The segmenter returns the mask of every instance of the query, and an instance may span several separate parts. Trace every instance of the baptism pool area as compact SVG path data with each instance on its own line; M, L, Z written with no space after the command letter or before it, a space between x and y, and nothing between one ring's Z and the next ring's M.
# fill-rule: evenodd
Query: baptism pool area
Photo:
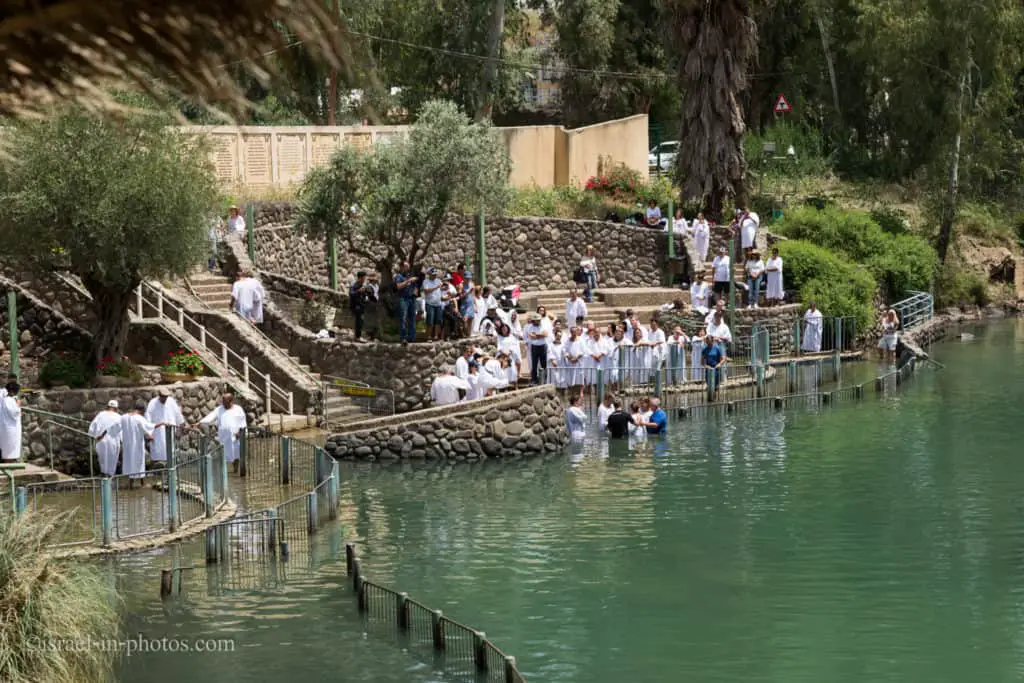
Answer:
M921 369L896 392L868 392L864 399L782 410L671 415L668 435L640 445L609 441L595 432L553 457L476 463L428 461L340 462L340 513L283 561L256 563L244 571L204 566L203 540L102 560L124 595L125 635L177 642L231 641L213 652L137 652L120 660L119 680L134 683L224 679L245 683L268 680L421 682L462 680L443 659L361 616L346 572L344 543L356 542L365 575L487 633L531 683L703 681L712 682L1012 681L1024 676L1023 462L1020 445L1024 437L1024 319L971 326L929 350L942 367ZM846 380L863 382L886 371L877 360L842 367ZM160 599L160 570L195 566L181 573L181 593ZM263 505L258 492L245 492L242 510Z

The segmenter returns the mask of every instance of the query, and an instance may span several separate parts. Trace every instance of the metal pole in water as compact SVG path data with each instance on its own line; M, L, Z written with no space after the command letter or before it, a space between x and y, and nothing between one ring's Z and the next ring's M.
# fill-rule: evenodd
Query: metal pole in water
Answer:
M505 683L514 683L516 676L516 661L514 656L506 655L504 659L504 679Z
M176 429L172 426L164 426L166 454L165 455L168 469L176 466L177 462L176 456L177 446L177 436Z
M179 523L178 478L177 467L171 467L167 469L168 481L168 488L167 492L168 500L169 531L173 532L177 530Z
M290 484L290 462L291 438L283 435L280 439L280 451L281 461L280 465L281 473L280 471L281 484Z
M227 455L222 447L221 451L220 464L221 494L221 502L224 502L228 500L229 483L228 470Z
M790 360L787 365L787 389L788 393L795 393L797 384L797 362Z
M16 513L19 515L24 514L27 507L27 487L21 486L16 488Z
M244 432L240 440L239 457L239 466L238 473L239 477L247 477L247 465L249 445L249 437L247 432Z
M160 598L164 599L171 595L173 586L173 570L165 569L161 571Z
M102 542L103 546L111 546L113 528L113 504L112 479L108 477L101 480L101 506Z
M276 553L278 541L277 537L278 523L277 513L275 509L268 510L268 533L267 538L268 550L272 555Z
M479 671L487 671L488 667L486 652L486 634L482 631L474 631L473 639L474 661Z
M434 610L432 613L432 638L435 649L444 651L446 648L445 635L444 631L443 612L440 610Z
M330 502L329 518L333 520L337 519L338 515L339 497L340 469L338 462L332 459L331 464L331 471L329 488Z
M205 505L206 518L212 518L215 510L215 499L213 487L213 481L212 460L210 454L205 454L202 459L204 466L204 472L203 497Z
M223 564L228 564L230 559L229 546L229 528L225 523L216 527L217 531L217 541L219 562Z
M208 528L205 532L205 544L206 564L215 564L218 558L216 530L215 528Z
M837 350L833 356L833 380L838 381L840 377L841 373L841 358L840 354Z
M306 498L307 504L307 530L310 535L314 534L317 530L317 492L314 490L308 493Z
M818 357L816 364L816 386L820 387L823 382L823 359Z
M602 404L604 397L604 385L603 368L596 368L596 394L597 404Z
M654 392L655 396L660 398L662 395L662 372L660 367L655 369L654 373Z
M765 369L763 365L759 364L756 368L756 389L758 397L763 397L765 393Z
M353 543L347 542L345 545L346 569L347 574L351 575L353 571L353 564L355 557L355 547Z
M405 631L409 629L410 621L410 610L408 593L402 591L396 598L397 620L399 629Z

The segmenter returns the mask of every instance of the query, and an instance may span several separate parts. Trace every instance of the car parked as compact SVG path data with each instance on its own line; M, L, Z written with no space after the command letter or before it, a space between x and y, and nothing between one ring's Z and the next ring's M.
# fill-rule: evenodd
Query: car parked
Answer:
M650 172L655 173L666 173L670 172L674 165L679 146L679 141L664 141L650 149L648 157L648 163Z

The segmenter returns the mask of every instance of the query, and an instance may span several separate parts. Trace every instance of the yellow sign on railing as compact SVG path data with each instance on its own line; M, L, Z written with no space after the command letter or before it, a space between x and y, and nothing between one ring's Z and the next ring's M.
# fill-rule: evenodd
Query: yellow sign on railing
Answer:
M334 382L341 387L342 394L347 396L366 397L372 398L376 397L377 393L376 389L365 387L357 387L347 386Z

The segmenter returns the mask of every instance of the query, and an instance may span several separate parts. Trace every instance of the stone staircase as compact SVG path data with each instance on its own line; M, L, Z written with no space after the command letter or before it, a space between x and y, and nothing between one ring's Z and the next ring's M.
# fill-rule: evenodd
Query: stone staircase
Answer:
M224 276L210 273L201 267L186 278L186 285L190 292L203 306L215 310L229 312L233 283Z
M618 314L631 308L639 320L646 322L663 305L679 298L689 302L689 294L679 289L655 287L656 288L631 288L599 289L594 291L594 301L587 304L588 320L600 326L618 322L622 317ZM568 294L566 289L555 289L550 291L523 293L520 298L520 307L532 313L540 305L544 306L550 314L562 319Z

